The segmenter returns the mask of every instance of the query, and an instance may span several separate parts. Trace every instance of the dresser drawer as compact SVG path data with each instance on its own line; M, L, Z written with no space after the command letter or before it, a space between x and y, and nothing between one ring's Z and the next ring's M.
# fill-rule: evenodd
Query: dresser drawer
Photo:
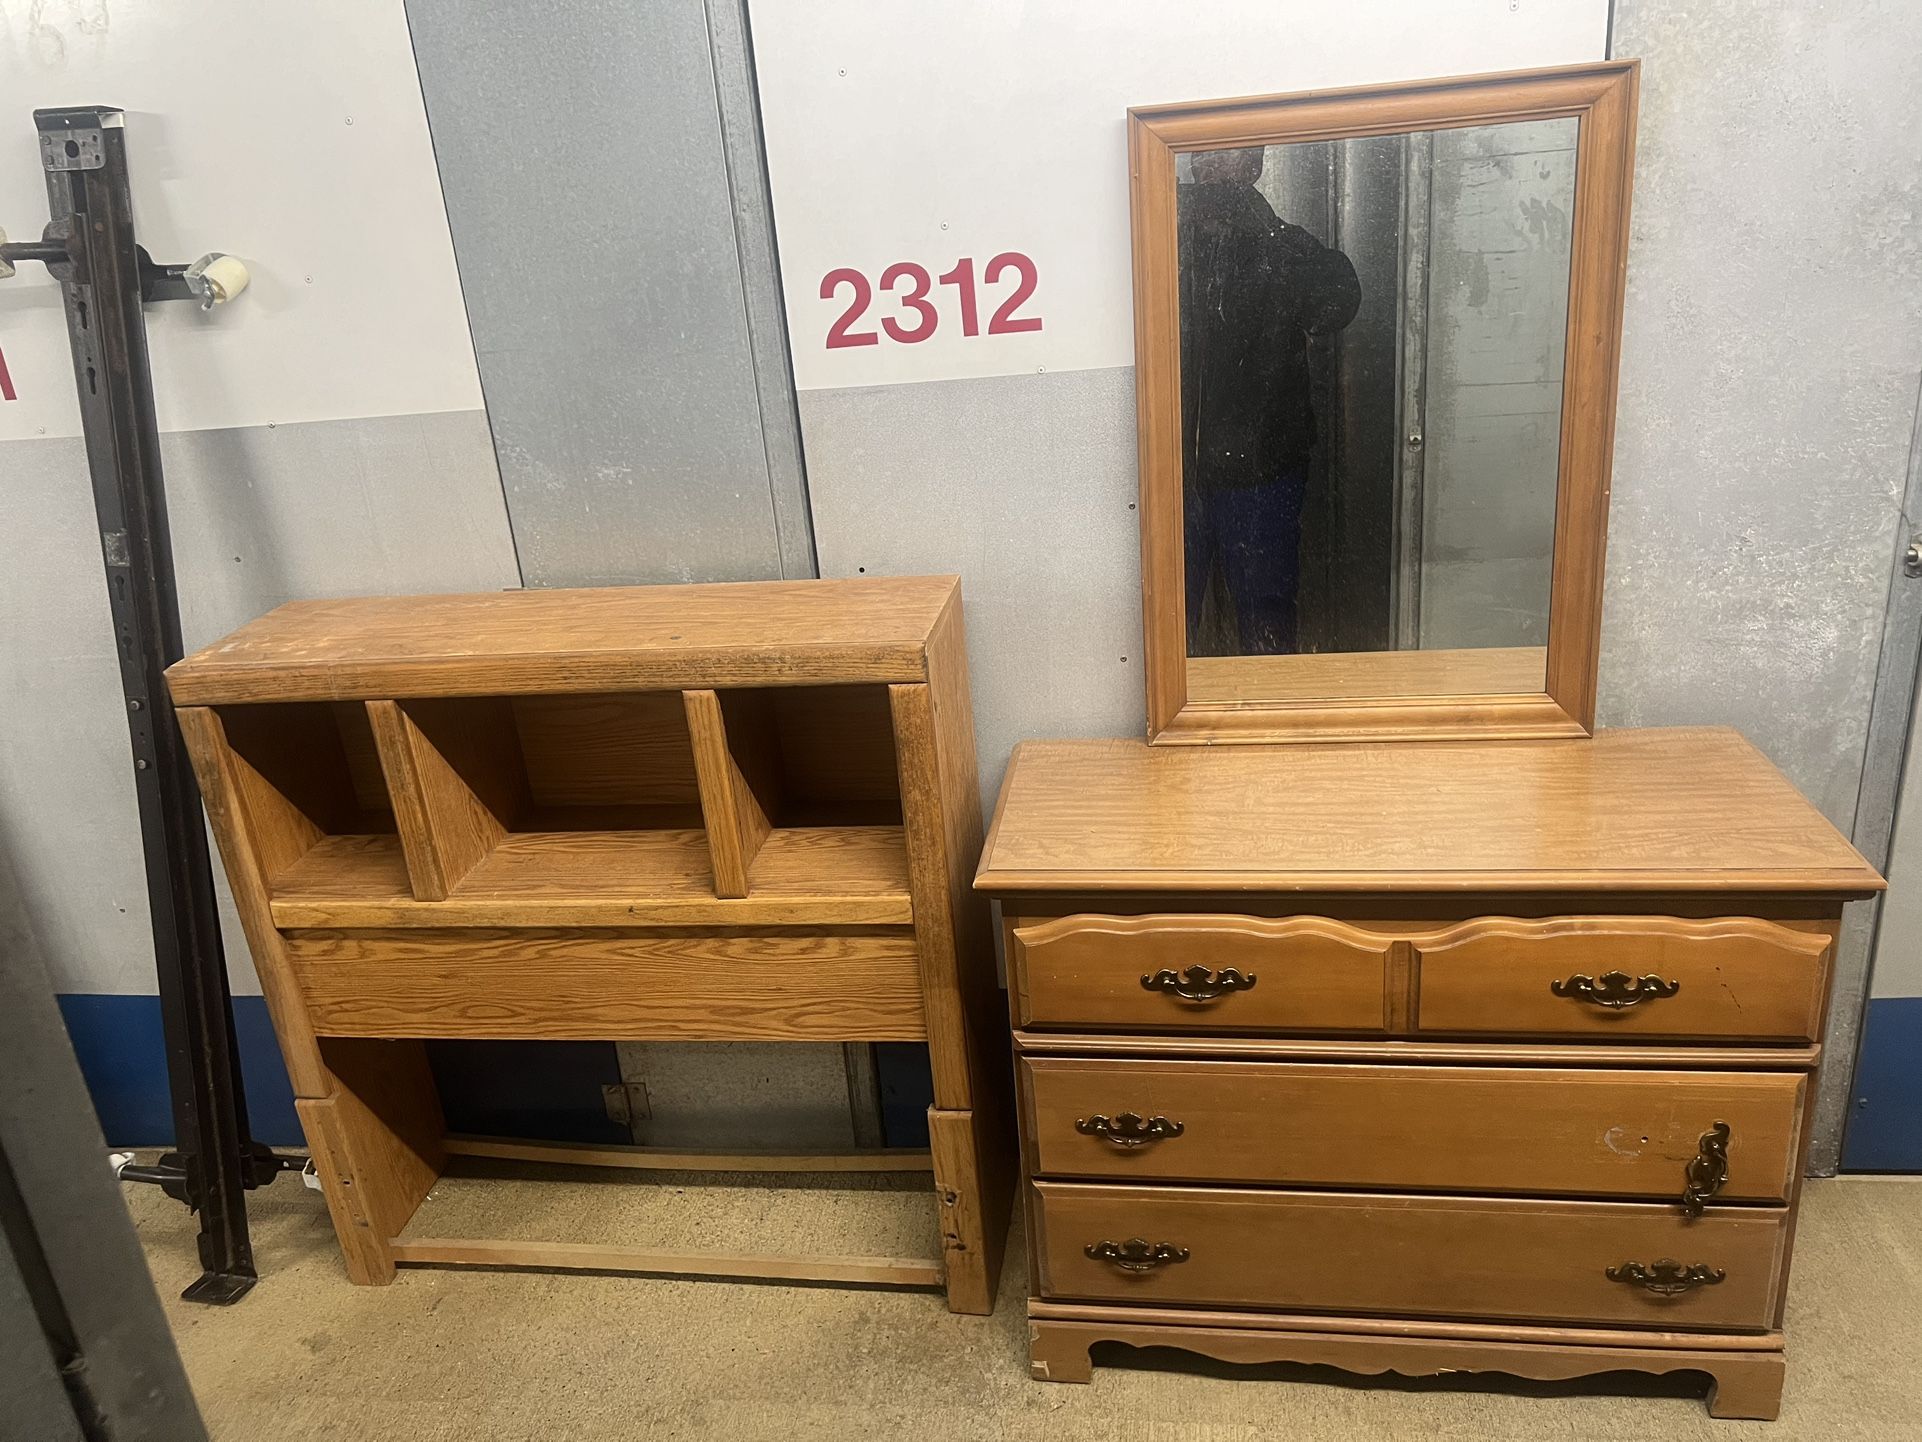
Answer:
M1484 918L1413 938L1417 981L1415 1027L1423 1034L1494 1035L1619 1041L1632 1038L1757 1040L1806 1043L1818 1038L1829 937L1747 918L1703 920L1650 916L1541 919Z
M1389 964L1397 939L1321 917L1269 918L1185 914L1129 916L1077 915L1013 925L1010 978L1018 1026L1026 1028L1162 1031L1380 1033L1385 1027Z
M1042 1295L1049 1298L1268 1309L1644 1326L1657 1329L1767 1330L1774 1322L1778 1267L1788 1214L1785 1209L1712 1207L1699 1219L1685 1221L1674 1207L1642 1204L1180 1188L1036 1182L1037 1249ZM1692 1267L1703 1267L1721 1280L1689 1282Z
M1790 1194L1803 1074L1023 1058L1020 1063L1024 1129L1035 1174L1044 1177L1247 1183L1467 1192L1669 1199L1680 1206L1690 1163L1720 1140L1727 1162L1725 1183L1701 1194L1722 1201L1780 1202ZM1701 1168L1705 1180L1717 1171L1711 1154Z

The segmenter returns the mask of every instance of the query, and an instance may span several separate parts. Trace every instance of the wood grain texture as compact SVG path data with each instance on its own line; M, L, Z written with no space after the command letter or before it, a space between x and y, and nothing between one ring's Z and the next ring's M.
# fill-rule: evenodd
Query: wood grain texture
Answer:
M1516 742L1201 749L1115 741L1023 743L1004 780L999 823L975 884L987 892L1319 892L1323 893L1709 891L1844 898L1872 894L1884 884L1832 825L1747 741L1728 728L1604 731L1587 743Z
M440 903L414 900L398 844L392 837L328 838L281 878L272 902L272 917L282 928L471 927L668 925L906 925L914 919L901 829L889 827L791 828L772 832L758 854L751 896L734 899L715 896L706 836L701 829L510 834L469 873L455 893Z
M865 577L840 580L509 591L468 595L357 598L291 602L169 668L168 680L176 705L308 700L379 699L410 696L592 693L734 686L904 682L925 679L925 643L958 583L955 577Z
M928 1122L935 1177L937 1205L950 1312L977 1315L991 1314L1005 1246L1008 1221L1008 1203L992 1204L989 1184L994 1168L984 1175L984 1160L972 1112L929 1108ZM996 1201L1005 1195L1006 1171L1002 1168L994 1183Z
M1475 648L1187 658L1185 671L1187 700L1193 706L1262 704L1287 701L1380 700L1540 694L1544 686L1546 653L1544 647Z
M415 899L441 901L501 841L523 801L524 787L511 714L504 700L458 701L463 714L448 718L431 702L371 701L365 704L398 827L398 837Z
M938 1262L909 1258L807 1257L758 1253L678 1252L592 1243L402 1238L389 1243L394 1261L415 1265L447 1265L595 1271L649 1275L680 1275L936 1288L942 1286L942 1268Z
M692 745L716 895L723 898L748 897L752 864L772 828L767 813L733 753L718 694L712 690L690 690L683 693L688 732Z
M520 739L532 803L537 807L686 806L698 804L698 791L682 695L677 691L602 694L514 696L510 701Z
M1692 1221L1672 1206L1632 1203L1100 1185L1034 1182L1041 1215L1042 1294L1046 1297L1464 1318L1476 1317L1689 1330L1770 1330L1786 1209L1714 1206ZM1661 1257L1725 1268L1725 1281L1666 1299L1607 1278L1606 1269L1627 1261L1654 1262ZM1083 1254L1087 1243L1136 1238L1188 1248L1188 1260L1131 1274Z
M323 835L395 831L395 823L375 759L372 792L364 771L374 744L364 707L303 703L268 707L228 707L221 710L227 743L262 789Z
M332 1091L332 1080L320 1057L305 1002L272 914L266 879L275 873L274 858L279 856L284 871L287 856L309 848L318 835L307 823L293 830L298 813L284 806L263 806L246 768L229 747L221 714L212 708L184 707L176 712L247 941L296 1098L322 1098Z
M418 1042L329 1039L320 1043L335 1086L331 1095L321 1099L297 1098L296 1106L352 1282L381 1285L394 1280L394 1260L388 1239L402 1231L445 1165L440 1139L444 1126L424 1048Z
M1039 1380L1086 1383L1092 1380L1091 1346L1108 1340L1136 1347L1174 1347L1231 1362L1328 1365L1352 1372L1418 1377L1491 1372L1541 1380L1563 1380L1619 1370L1661 1374L1696 1371L1709 1377L1708 1410L1715 1417L1772 1420L1778 1416L1785 1366L1781 1352L1500 1342L1133 1323L1032 1320L1030 1324L1031 1373Z
M1045 1032L1015 1032L1016 1049L1026 1054L1086 1057L1125 1056L1159 1059L1227 1060L1519 1066L1614 1067L1678 1069L1811 1071L1821 1059L1821 1047L1578 1043L1266 1037Z
M471 1136L448 1136L442 1143L446 1154L542 1163L628 1169L759 1173L930 1172L935 1168L931 1152L907 1148L783 1153L763 1153L634 1146L579 1146L568 1143L514 1140Z
M957 589L930 636L927 685L889 688L904 826L907 837L924 995L927 999L934 1105L929 1114L950 1279L950 1308L988 1313L996 1295L1014 1195L1014 1120L1005 1005L999 989L987 909L969 885L983 839L961 593Z
M1273 919L1220 915L1069 916L1010 930L1010 999L1017 1026L1147 1030L1379 1032L1383 1029L1388 957L1394 938L1321 917ZM1230 967L1253 981L1252 987L1199 1002L1142 986L1143 978L1169 969L1179 974L1194 964L1217 974Z
M1584 734L1592 727L1618 351L1624 287L1638 66L1633 60L1451 80L1132 109L1129 113L1145 655L1149 739L1171 742L1298 741L1477 736L1513 738ZM1560 116L1579 118L1554 557L1547 654L1542 676L1520 695L1507 675L1490 695L1447 693L1446 703L1401 698L1389 679L1361 681L1371 698L1355 703L1353 688L1314 698L1244 693L1199 703L1189 692L1181 536L1183 527L1175 156L1188 151L1395 133L1411 129L1505 123Z
M767 693L786 795L799 803L816 800L898 802L900 789L892 729L891 700L886 686L785 687Z
M1622 1042L1635 1038L1813 1042L1819 1035L1831 939L1755 919L1729 918L1712 921L1630 916L1528 920L1493 918L1465 923L1430 938L1412 939L1418 970L1417 1028L1421 1033L1591 1038ZM1612 972L1676 983L1676 991L1613 1009L1551 990L1577 976L1598 978Z
M294 931L286 933L287 952L314 1027L321 1035L372 1037L452 1037L505 1039L918 1041L926 1038L913 937L888 935L712 934L529 929L487 930Z
M1731 1127L1728 1182L1715 1195L1719 1202L1780 1202L1788 1197L1806 1079L1802 1074L1058 1059L1024 1058L1024 1134L1032 1138L1037 1176L1060 1178L1246 1183L1536 1196L1621 1197L1678 1201L1701 1138L1719 1121ZM1123 1113L1164 1118L1182 1131L1128 1148L1077 1129L1077 1123Z
M1591 1346L1657 1346L1746 1353L1783 1351L1784 1339L1781 1331L1720 1333L1493 1322L1277 1312L1029 1300L1028 1316L1044 1320L1108 1322L1201 1326L1270 1331L1298 1331L1402 1337L1423 1337L1459 1341L1541 1342Z

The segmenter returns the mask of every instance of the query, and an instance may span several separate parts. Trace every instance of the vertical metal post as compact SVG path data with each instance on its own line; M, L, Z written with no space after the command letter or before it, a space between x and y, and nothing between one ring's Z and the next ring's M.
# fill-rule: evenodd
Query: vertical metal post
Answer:
M227 979L199 793L167 696L162 672L183 653L142 303L143 257L136 246L121 111L106 107L35 111L52 218L45 240L64 245L65 259L48 263L62 286L129 726L184 1201L199 1214L202 1277L182 1294L189 1300L229 1304L245 1294L256 1280L244 1204L249 1158L261 1152L247 1135Z

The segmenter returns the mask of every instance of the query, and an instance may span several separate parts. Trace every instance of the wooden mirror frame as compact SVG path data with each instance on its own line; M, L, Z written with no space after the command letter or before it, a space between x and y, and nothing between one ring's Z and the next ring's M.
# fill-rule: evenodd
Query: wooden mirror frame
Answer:
M1582 737L1592 732L1619 349L1626 265L1639 63L1622 59L1569 67L1266 97L1135 108L1129 111L1145 658L1149 740L1164 743ZM1185 615L1175 157L1188 152L1571 117L1579 119L1559 463L1544 684L1540 691L1447 689L1455 694L1239 699L1189 696ZM1354 656L1422 656L1412 652L1348 653Z

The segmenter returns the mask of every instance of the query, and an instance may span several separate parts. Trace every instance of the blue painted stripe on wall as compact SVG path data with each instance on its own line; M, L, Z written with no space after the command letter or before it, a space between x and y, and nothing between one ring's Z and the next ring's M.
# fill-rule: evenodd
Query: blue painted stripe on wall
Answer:
M57 999L108 1145L118 1147L172 1145L174 1132L159 1000L156 995L64 994ZM290 1084L261 996L234 997L235 1028L251 1129L254 1139L275 1146L304 1147Z
M625 1143L630 1134L607 1120L600 1087L620 1080L615 1048L608 1043L430 1042L430 1053L450 1130L593 1143ZM174 1132L158 996L70 993L57 998L108 1145L121 1148L171 1145ZM290 1085L262 998L257 996L234 997L235 1027L253 1137L274 1147L304 1148ZM892 1146L927 1146L926 1110L933 1098L926 1048L918 1044L883 1044L877 1047L885 1142Z
M1878 1172L1922 1172L1922 997L1872 999L1868 1005L1841 1163L1843 1170Z

